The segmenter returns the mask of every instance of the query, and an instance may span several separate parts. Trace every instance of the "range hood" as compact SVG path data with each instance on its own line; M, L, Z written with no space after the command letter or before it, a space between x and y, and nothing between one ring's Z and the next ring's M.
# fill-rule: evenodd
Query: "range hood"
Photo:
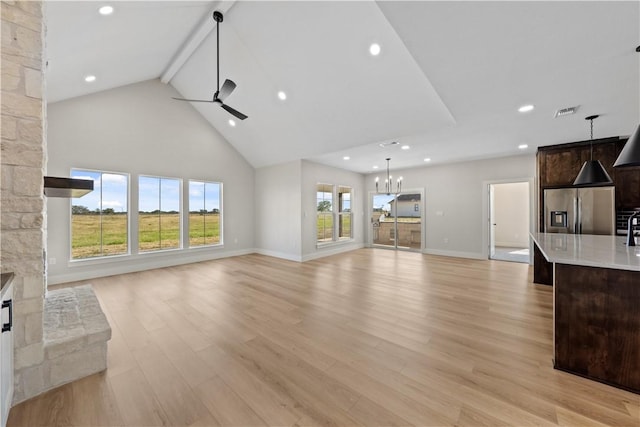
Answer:
M68 178L44 176L44 194L48 197L79 198L94 190L94 180Z

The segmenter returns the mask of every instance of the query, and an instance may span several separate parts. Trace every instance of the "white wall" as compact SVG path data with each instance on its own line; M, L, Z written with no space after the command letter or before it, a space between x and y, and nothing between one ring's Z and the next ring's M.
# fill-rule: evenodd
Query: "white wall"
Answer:
M255 210L256 232L255 239L257 252L263 254L297 261L301 261L301 186L301 161L298 161L257 169L255 173Z
M364 209L366 205L366 193L364 185L364 175L307 161L302 161L302 197L301 201L302 217L302 260L307 260L355 249L364 246ZM340 242L333 244L327 244L317 247L317 225L316 214L317 210L316 187L319 183L347 186L352 188L352 220L353 239L350 243Z
M125 257L69 262L70 232L70 199L49 198L47 202L49 231L47 242L49 262L54 258L57 263L48 265L48 280L50 284L215 258L254 251L254 170L222 136L188 104L170 99L179 95L171 86L165 85L158 80L151 80L48 105L48 175L69 177L71 168L103 170L130 173L130 195L129 210L131 224L136 225L137 199L137 177L142 174L192 179L223 181L223 224L224 246L213 248L195 248L187 250L137 254L137 235L130 233L132 255Z
M487 181L516 181L533 179L535 172L535 154L431 166L402 170L403 185L408 191L424 188L425 210L425 253L483 259L488 258L487 243L487 217ZM368 191L375 191L375 175L371 174L366 176L366 184ZM395 175L401 171L393 171Z
M518 247L525 248L529 247L529 217L530 207L529 182L518 182L514 183L494 184L494 204L495 242L496 246Z

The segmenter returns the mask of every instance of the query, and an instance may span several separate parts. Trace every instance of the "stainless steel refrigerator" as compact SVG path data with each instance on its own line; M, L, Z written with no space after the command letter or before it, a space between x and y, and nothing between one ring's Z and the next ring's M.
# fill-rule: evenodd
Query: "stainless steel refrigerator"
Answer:
M553 233L586 234L615 235L615 186L608 187L570 188L544 190L545 233Z

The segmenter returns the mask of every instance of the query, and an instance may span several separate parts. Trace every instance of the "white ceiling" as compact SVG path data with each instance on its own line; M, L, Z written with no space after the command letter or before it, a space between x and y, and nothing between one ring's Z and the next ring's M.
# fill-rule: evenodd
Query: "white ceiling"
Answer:
M529 144L528 153L538 146L589 139L589 128L583 117L593 114L602 115L594 124L594 138L630 134L640 121L640 55L634 51L640 43L640 2L437 2L433 1L385 2L268 2L144 2L113 2L116 12L108 17L98 16L97 9L103 2L47 2L47 57L50 63L46 79L49 103L162 76L189 38L209 20L213 9L225 10L225 19L221 26L221 82L230 77L239 86L225 102L250 117L233 127L228 125L229 114L214 104L192 104L255 168L303 158L358 172L371 172L374 164L383 169L385 157L391 157L393 169L423 165L425 156L432 158L431 164L522 153L518 144ZM187 98L211 98L215 89L215 29L207 36L169 82ZM554 119L555 109L580 105L577 115ZM370 43L380 43L383 52L375 58L368 53ZM398 146L379 147L379 143L394 141L412 146L407 151ZM517 113L518 106L530 103L537 107L530 113ZM99 77L92 85L82 81L86 73ZM287 101L280 101L275 94L280 90L287 92Z

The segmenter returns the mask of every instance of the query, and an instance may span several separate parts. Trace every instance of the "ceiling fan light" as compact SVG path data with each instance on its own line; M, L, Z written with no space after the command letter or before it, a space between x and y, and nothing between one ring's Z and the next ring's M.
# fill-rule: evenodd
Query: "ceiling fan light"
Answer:
M627 140L623 149L613 165L615 167L621 167L640 166L640 124L636 129L632 136Z
M613 182L611 178L599 160L591 160L584 163L580 171L573 184L574 186L601 185L612 184Z

